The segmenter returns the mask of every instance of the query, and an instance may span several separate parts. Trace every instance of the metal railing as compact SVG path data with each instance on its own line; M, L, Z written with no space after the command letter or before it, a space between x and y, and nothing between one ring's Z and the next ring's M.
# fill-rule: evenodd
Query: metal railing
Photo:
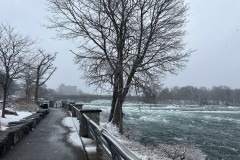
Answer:
M86 129L88 130L88 134L89 136L92 135L96 142L96 145L97 151L102 151L106 154L109 159L114 160L140 160L140 158L139 158L135 155L127 148L119 142L103 128L101 127L85 114L83 112L81 115L81 110L83 111L81 106L77 106L77 104L63 104L65 108L66 108L72 112L72 116L75 117L76 117L80 120L79 121L82 119L80 118L84 118L84 121L86 121ZM83 123L83 122L79 122L81 123Z
M108 132L93 121L87 116L84 113L83 115L87 122L88 128L88 130L90 133L94 138L96 140L97 148L98 151L101 150L105 152L109 159L114 160L120 160L124 159L125 160L140 160L139 158L130 151L123 145L119 142L111 135Z
M80 110L82 109L82 105L76 104L70 104L71 106L72 117L77 117L79 120L80 114Z

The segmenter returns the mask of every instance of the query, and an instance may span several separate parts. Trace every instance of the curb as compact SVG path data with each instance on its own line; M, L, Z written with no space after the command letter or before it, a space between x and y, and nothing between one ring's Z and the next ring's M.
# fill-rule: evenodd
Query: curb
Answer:
M13 122L11 122L7 125L10 127L6 130L2 132L0 130L0 157L10 148L19 141L26 135L30 132L31 132L33 128L35 128L38 123L43 119L45 115L49 113L49 110L47 109L40 109L35 113L19 121Z

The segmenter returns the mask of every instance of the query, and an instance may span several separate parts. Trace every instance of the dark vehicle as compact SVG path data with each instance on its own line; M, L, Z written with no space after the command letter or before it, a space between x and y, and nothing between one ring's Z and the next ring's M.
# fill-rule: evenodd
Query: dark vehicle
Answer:
M40 108L47 109L48 109L49 105L49 101L42 101L40 104Z

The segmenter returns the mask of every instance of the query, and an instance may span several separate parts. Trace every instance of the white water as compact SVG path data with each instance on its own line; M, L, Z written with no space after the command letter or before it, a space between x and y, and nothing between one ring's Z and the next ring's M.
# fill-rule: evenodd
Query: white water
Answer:
M240 129L240 107L209 106L203 107L191 106L191 107L171 105L172 106L154 107L157 105L140 103L125 103L123 108L124 116L124 123L127 128L131 128L135 131L132 136L145 145L158 145L159 143L168 144L188 144L193 145L201 149L206 155L207 153L209 159L240 159L240 135L239 137ZM103 110L103 116L102 121L106 121L109 114L111 102L107 101L98 100L90 103L84 104L84 108L97 108Z

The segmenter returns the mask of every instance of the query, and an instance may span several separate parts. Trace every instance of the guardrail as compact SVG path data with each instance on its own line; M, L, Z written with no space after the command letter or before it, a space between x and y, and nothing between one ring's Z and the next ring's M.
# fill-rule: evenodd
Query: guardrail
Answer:
M71 104L72 108L71 110L72 112L72 117L77 117L79 120L80 114L80 110L81 110L83 105L81 104Z
M71 112L72 110L72 116L74 117L78 117L78 118L80 122L80 136L85 137L90 137L95 138L97 151L102 151L106 154L109 159L114 160L123 160L121 159L128 160L141 160L135 155L127 148L119 142L103 128L99 126L99 117L101 110L82 109L82 105L72 104L70 104L70 107L65 107L68 108Z
M111 135L104 129L98 125L87 116L84 113L83 116L86 120L87 121L88 129L90 133L94 138L96 141L97 146L97 150L101 150L105 152L109 159L116 160L123 160L121 159L128 160L141 160L137 157L123 145L119 142Z

